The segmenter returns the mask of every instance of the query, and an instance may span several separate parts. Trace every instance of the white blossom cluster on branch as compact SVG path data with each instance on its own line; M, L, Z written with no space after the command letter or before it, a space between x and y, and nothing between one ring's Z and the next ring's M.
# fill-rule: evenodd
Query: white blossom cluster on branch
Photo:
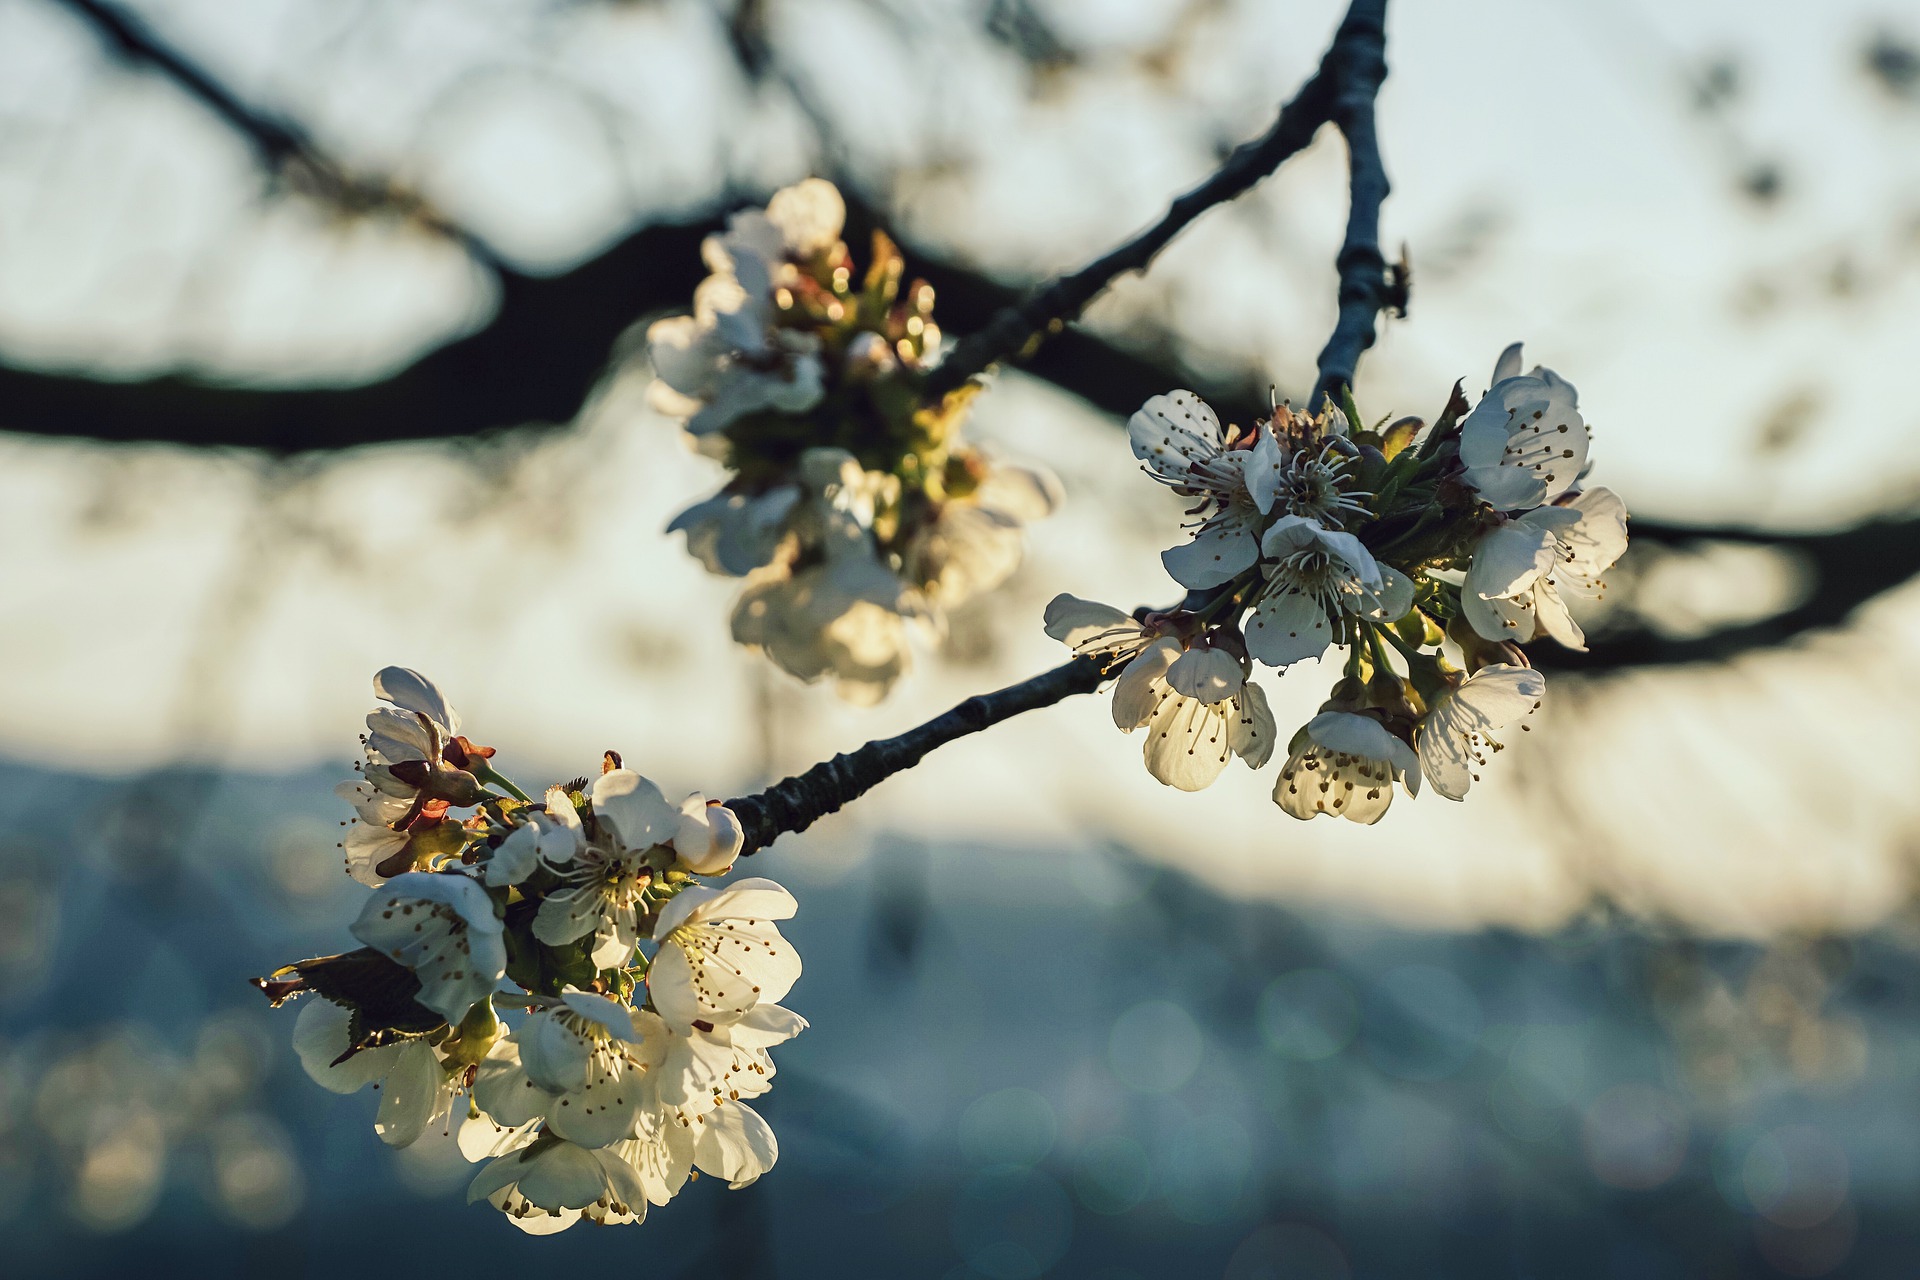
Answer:
M978 382L929 403L921 388L942 347L930 286L916 280L903 288L905 261L887 236L875 231L868 268L859 278L842 235L846 206L831 182L811 179L776 193L764 211L744 210L703 247L710 274L696 290L693 314L657 321L647 332L656 408L681 419L695 446L734 473L720 492L682 511L671 524L707 570L747 580L732 617L732 635L804 681L831 677L843 698L866 705L878 701L909 666L912 632L941 633L946 611L1002 583L1021 562L1023 526L1052 512L1061 498L1058 482L1043 471L991 460L960 437Z
M1224 427L1208 404L1186 390L1152 398L1128 422L1132 447L1148 475L1191 501L1189 539L1163 553L1164 567L1189 594L1180 608L1136 615L1064 594L1048 606L1046 631L1081 654L1094 655L1115 677L1112 713L1121 730L1145 729L1145 765L1160 782L1190 791L1210 786L1234 756L1258 770L1276 754L1277 727L1254 667L1288 668L1344 649L1342 668L1321 711L1290 737L1272 794L1278 806L1299 819L1328 815L1372 824L1386 813L1397 785L1413 796L1425 780L1446 798L1462 799L1489 760L1543 703L1545 683L1520 646L1542 635L1574 649L1585 643L1563 597L1599 594L1602 575L1626 549L1625 505L1608 488L1583 486L1591 438L1571 384L1545 367L1522 373L1518 343L1500 356L1490 390L1470 412L1458 388L1431 430L1416 417L1359 430L1351 400L1309 416L1282 405L1247 429Z
M776 924L796 913L792 895L765 878L706 884L730 872L744 838L732 811L695 793L677 805L609 752L597 777L551 786L537 802L492 768L493 751L460 735L458 716L432 683L406 668L385 668L374 681L383 705L368 715L360 780L340 788L357 810L343 844L348 872L373 890L350 929L362 949L294 963L258 983L276 1004L303 995L294 1044L306 1069L323 1087L346 1094L376 1084L382 1096L373 1128L386 1144L405 1147L436 1127L455 1128L461 1152L481 1163L469 1199L486 1199L524 1230L545 1235L581 1221L630 1224L673 1197L697 1170L742 1188L775 1164L775 1134L746 1101L768 1091L775 1069L768 1050L799 1033L806 1021L779 1004L801 974L801 961Z

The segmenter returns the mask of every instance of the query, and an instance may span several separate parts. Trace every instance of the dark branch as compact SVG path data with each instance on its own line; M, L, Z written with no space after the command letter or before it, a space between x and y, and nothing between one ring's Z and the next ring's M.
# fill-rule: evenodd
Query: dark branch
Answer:
M1384 0L1355 0L1316 72L1282 109L1267 134L1238 146L1208 180L1176 199L1161 220L1145 232L1074 273L1055 280L963 340L929 377L927 390L935 396L951 391L1000 360L1022 355L1078 317L1087 305L1121 274L1146 269L1161 250L1203 212L1241 196L1309 144L1317 132L1354 93L1366 93L1368 134L1371 139L1371 99L1384 75ZM1353 78L1372 76L1370 87L1363 87Z
M263 166L298 191L350 213L384 212L409 218L461 243L475 258L498 268L500 257L478 237L438 213L423 196L387 175L354 174L319 147L304 128L294 121L247 102L181 50L172 45L138 17L105 0L57 0L89 25L109 51L124 61L162 74L252 144Z
M1635 520L1630 530L1635 544L1676 547L1726 541L1768 547L1797 556L1808 568L1809 588L1804 598L1779 614L1694 637L1666 637L1643 628L1600 634L1590 639L1588 652L1580 653L1542 644L1531 656L1541 669L1599 673L1623 669L1722 662L1750 651L1780 646L1816 631L1840 625L1873 599L1920 574L1920 518L1869 522L1846 530L1785 536L1738 526L1690 526Z
M1379 246L1379 211L1390 190L1378 143L1375 122L1375 101L1386 76L1384 18L1385 0L1357 0L1342 29L1352 37L1336 44L1329 57L1339 57L1332 116L1346 141L1349 153L1350 209L1344 241L1336 262L1339 281L1337 323L1318 359L1318 380L1308 408L1317 409L1323 397L1335 396L1351 385L1360 355L1374 343L1377 313L1388 305L1405 314L1407 279L1403 266L1389 272Z
M934 749L989 728L1024 712L1050 706L1074 695L1094 692L1103 677L1101 663L1083 656L1016 685L966 699L942 715L896 737L872 741L850 753L843 753L753 795L726 802L741 821L746 836L742 857L757 852L782 834L801 831L861 796L887 778L912 767Z

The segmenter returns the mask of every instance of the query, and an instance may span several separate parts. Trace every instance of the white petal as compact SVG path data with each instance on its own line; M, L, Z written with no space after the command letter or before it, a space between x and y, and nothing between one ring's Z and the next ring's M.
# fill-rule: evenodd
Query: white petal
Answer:
M720 1107L702 1118L698 1128L695 1162L702 1172L727 1181L730 1189L737 1190L750 1184L774 1166L778 1156L778 1144L772 1129L758 1113L741 1103L734 1102Z
M1163 552L1161 558L1167 573L1183 586L1199 589L1222 585L1253 565L1260 555L1259 534L1246 524L1223 516L1202 526L1191 541Z
M1529 588L1539 575L1551 569L1554 563L1554 536L1547 531L1516 523L1503 526L1488 533L1477 546L1462 586L1462 594L1490 598L1515 596Z
M539 836L533 825L528 823L515 828L488 857L484 869L485 883L493 888L520 884L539 866Z
M305 1001L296 1020L293 1035L293 1046L304 1068L313 1080L334 1093L349 1094L383 1078L392 1068L401 1046L391 1045L361 1050L337 1065L332 1064L349 1048L351 1010L323 998L314 995Z
M1504 349L1496 362L1490 386L1520 375L1522 371L1522 355L1523 343L1515 342Z
M1377 719L1352 713L1335 711L1318 714L1307 725L1308 734L1317 743L1329 751L1386 760L1393 754L1393 746L1397 740Z
M456 1144L463 1157L472 1163L479 1163L519 1149L529 1144L535 1135L533 1123L504 1126L485 1114L468 1116L455 1130Z
M1462 613L1478 635L1490 640L1524 643L1532 639L1535 631L1535 619L1531 590L1519 599L1488 598L1463 590L1461 594Z
M1210 785L1223 770L1231 752L1228 716L1219 704L1211 705L1175 694L1164 699L1150 721L1143 752L1149 773L1161 782L1185 791L1198 791Z
M730 1039L734 1045L747 1049L765 1049L792 1039L809 1026L805 1018L775 1003L766 1002L757 1006L730 1027Z
M409 836L386 827L356 823L342 842L346 868L351 877L363 885L377 888L387 880L376 868L406 847Z
M365 720L368 731L366 746L370 756L379 762L389 764L411 759L425 759L435 753L434 734L423 722L419 714L390 707L379 707L368 713Z
M665 799L656 785L633 770L622 768L603 773L591 783L590 794L595 816L610 824L622 843L629 849L643 850L652 845L670 841L677 830L679 814Z
M591 882L574 888L549 894L536 913L531 931L538 940L553 946L565 945L597 931L604 915L611 907L608 896Z
M1239 659L1221 649L1195 648L1182 653L1168 668L1165 677L1167 684L1180 694L1210 703L1224 701L1237 695L1245 682Z
M450 736L459 730L459 718L440 692L430 681L413 670L399 667L386 667L376 674L373 685L376 695L402 708L425 716Z
M456 1025L475 1001L489 996L504 973L506 959L501 920L493 914L492 902L478 883L465 875L415 872L396 877L374 892L350 930L357 939L413 970L422 985L417 1001Z
M434 1051L424 1041L411 1040L401 1045L393 1067L382 1083L382 1097L375 1124L375 1132L388 1146L405 1147L417 1140L432 1124L447 1114L452 1095L451 1084Z
M1151 718L1168 688L1165 679L1166 672L1183 651L1180 641L1172 637L1163 637L1147 647L1124 668L1113 689L1112 716L1117 727L1128 732L1144 724Z
M1380 591L1362 593L1363 606L1358 612L1367 617L1390 623L1405 617L1412 607L1414 591L1413 583L1406 575L1389 565L1381 563L1378 567L1382 582Z
M561 994L562 1003L570 1013L597 1025L614 1038L629 1041L637 1039L630 1006L597 993L570 987Z
M1577 622L1571 617L1551 577L1545 577L1536 584L1532 598L1539 626L1551 637L1565 647L1578 651L1585 651L1584 634Z
M1567 569L1581 578L1591 578L1612 566L1625 551L1628 543L1627 512L1621 499L1611 489L1596 487L1582 492L1567 502L1566 506L1582 514L1579 523L1560 532L1558 536L1568 552Z
M523 1066L518 1039L524 1032L524 1028L513 1037L497 1040L477 1069L473 1087L473 1100L500 1125L515 1131L544 1116L553 1094L537 1086ZM465 1126L461 1133L463 1154L467 1151ZM490 1149L483 1154L502 1154ZM482 1156L468 1154L470 1161Z
M1249 653L1258 661L1277 668L1318 656L1332 643L1332 631L1324 609L1318 601L1300 592L1282 589L1269 591L1261 599L1249 619L1246 634Z
M1457 800L1464 797L1482 763L1487 739L1534 712L1544 699L1545 679L1535 670L1496 663L1480 670L1456 689L1439 696L1415 736L1419 759L1427 778L1444 797Z
M683 890L661 909L654 935L661 940L683 924L709 922L731 917L761 920L782 920L791 918L797 913L797 902L789 891L770 879L754 877L734 881L718 889L699 884Z
M1044 616L1045 632L1049 637L1065 644L1077 653L1105 651L1141 639L1145 630L1130 615L1115 607L1062 593L1049 601Z
M1285 457L1275 436L1269 431L1263 431L1253 449L1246 451L1243 466L1248 491L1258 510L1264 515L1272 512L1286 477Z
M1230 720L1230 747L1247 766L1256 770L1263 767L1271 757L1277 738L1277 726L1263 690L1257 685L1247 681L1240 693L1238 714Z
M581 1088L555 1100L547 1109L547 1127L550 1132L585 1148L602 1148L631 1136L644 1095L640 1074L621 1056L610 1056L597 1060L595 1071ZM627 1203L646 1198L643 1192L638 1192Z
M1171 479L1185 476L1191 463L1219 455L1225 440L1217 415L1206 402L1190 391L1180 390L1150 398L1129 420L1128 431L1134 454L1158 473Z
M717 802L709 804L701 793L695 793L682 802L680 824L674 839L674 849L680 861L695 875L721 875L731 867L744 845L744 832L733 812Z
M671 1026L684 1030L698 1022L722 1024L737 1020L762 1003L776 1002L789 992L803 970L799 955L770 921L725 919L688 926L670 935L655 956L646 978L653 1005Z

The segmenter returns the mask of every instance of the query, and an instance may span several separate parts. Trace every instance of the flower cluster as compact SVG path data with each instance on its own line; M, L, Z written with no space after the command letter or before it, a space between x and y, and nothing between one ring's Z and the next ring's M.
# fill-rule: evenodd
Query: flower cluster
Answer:
M1578 650L1585 640L1563 597L1598 594L1602 575L1626 550L1628 518L1619 497L1603 487L1582 488L1591 437L1572 385L1545 367L1522 373L1519 344L1501 354L1490 390L1470 412L1458 386L1432 429L1415 417L1361 431L1351 398L1309 416L1282 405L1247 430L1223 426L1208 404L1185 390L1152 398L1128 423L1132 446L1150 476L1192 502L1190 539L1162 554L1168 573L1189 592L1181 607L1137 616L1063 594L1047 608L1047 633L1115 673L1113 719L1123 731L1146 728L1145 761L1154 778L1187 791L1209 786L1235 755L1257 770L1275 753L1276 724L1254 675L1255 662L1281 670L1343 647L1344 668L1318 714L1292 736L1272 794L1281 809L1302 820L1324 814L1372 824L1387 812L1397 785L1416 795L1423 779L1449 799L1462 799L1503 736L1541 707L1546 683L1518 647L1542 634Z
M927 406L922 382L941 352L931 287L916 280L903 290L904 259L885 234L874 233L871 262L858 283L842 232L846 206L832 184L813 178L776 194L765 209L741 212L703 247L710 274L696 290L693 314L658 321L647 331L655 407L682 420L696 447L734 472L721 492L680 512L668 529L685 533L689 551L713 573L748 579L732 618L733 636L805 681L831 676L843 697L862 704L880 699L910 663L909 631L940 632L946 611L1004 581L1021 562L1023 525L1048 515L1060 502L1059 484L1042 471L992 461L959 438L977 382Z
M598 776L553 786L536 802L491 767L492 751L459 735L457 715L431 683L408 669L385 668L374 682L385 705L370 713L360 780L341 788L358 813L344 842L349 872L374 890L350 929L362 949L295 963L257 982L276 1004L309 992L293 1033L302 1064L322 1086L343 1094L376 1084L382 1092L374 1131L391 1146L407 1146L436 1125L457 1126L460 1151L483 1164L469 1197L488 1200L524 1230L543 1235L579 1222L634 1223L678 1192L696 1169L742 1188L770 1168L778 1155L774 1133L746 1101L768 1091L775 1068L767 1051L805 1029L805 1020L778 1004L799 977L802 963L775 923L795 914L793 896L768 879L702 883L729 872L745 841L732 811L695 793L677 806L609 751ZM527 1015L510 1030L498 1014L516 1009Z

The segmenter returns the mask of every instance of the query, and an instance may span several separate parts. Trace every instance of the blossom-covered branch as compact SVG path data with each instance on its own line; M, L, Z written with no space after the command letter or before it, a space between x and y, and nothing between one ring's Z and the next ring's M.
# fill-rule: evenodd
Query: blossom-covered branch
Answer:
M1339 280L1337 325L1318 358L1318 381L1309 405L1317 405L1323 396L1339 397L1342 387L1350 387L1360 354L1373 345L1377 312L1389 306L1404 315L1409 281L1404 265L1389 269L1380 250L1378 226L1381 207L1390 190L1376 135L1374 103L1387 72L1384 50L1384 3L1356 4L1347 23L1369 23L1370 38L1338 42L1329 56L1342 58L1332 116L1349 146L1350 210L1344 241L1336 262Z
M1082 656L1015 685L968 698L941 715L895 737L874 740L852 752L843 753L750 796L728 801L726 807L737 817L744 834L743 857L758 851L783 834L798 832L853 801L889 777L914 766L934 749L989 728L1020 714L1052 705L1074 695L1094 692L1103 678L1104 663Z
M964 339L928 379L929 394L938 396L957 388L1001 359L1017 356L1080 314L1112 281L1128 271L1144 270L1170 241L1203 213L1245 193L1309 144L1322 125L1332 120L1365 120L1365 136L1378 171L1378 146L1372 146L1371 101L1384 75L1384 0L1354 0L1315 74L1283 108L1266 134L1238 146L1208 179L1174 201L1159 223L1073 274L1055 280L1019 304L1002 310L982 329ZM1385 196L1384 172L1379 172L1379 199ZM1361 208L1360 187L1356 179L1355 209ZM1366 105L1363 113L1353 105L1363 95ZM1344 251L1341 266L1344 281L1347 269Z

